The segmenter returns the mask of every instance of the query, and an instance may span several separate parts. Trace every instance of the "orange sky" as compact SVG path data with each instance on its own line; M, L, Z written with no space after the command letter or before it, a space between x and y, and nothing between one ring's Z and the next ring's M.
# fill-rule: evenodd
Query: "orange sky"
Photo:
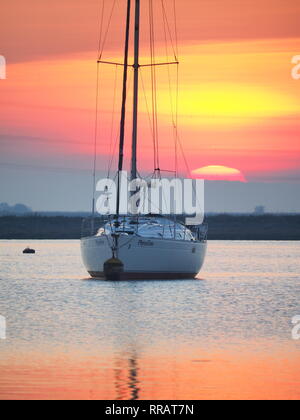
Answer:
M226 166L240 170L247 180L275 181L300 180L300 118L300 80L292 80L292 57L300 53L299 1L255 0L239 2L232 0L177 0L180 71L179 131L191 169L207 166ZM81 156L89 156L92 152L95 97L95 59L97 55L98 20L101 0L65 0L61 1L31 0L24 2L12 0L2 5L0 53L8 59L7 80L0 80L0 136L1 162L31 164L37 159L54 164L59 156L78 163ZM111 112L113 108L113 84L116 76L118 91L121 86L121 68L115 75L115 67L101 68L100 98L99 170L106 169L105 156L109 154L111 138L115 141L118 133L119 112L115 114L114 124L111 132ZM170 98L167 68L157 70L158 80L159 140L161 148L161 167L168 169L174 164ZM149 87L149 69L142 69L142 75L145 86L145 96L141 89L139 137L140 146L139 167L148 171L152 169L152 143L145 97L151 102ZM124 9L125 0L117 0L116 12L113 17L111 30L108 35L104 58L121 59ZM165 62L160 1L155 2L157 17L157 53ZM142 62L148 61L147 34L147 1L142 2ZM164 0L169 16L171 32L173 28L172 0ZM105 22L114 0L106 0ZM129 115L127 127L127 147L130 141L131 122ZM177 77L174 66L170 71L172 82ZM120 97L118 93L115 109L119 110ZM131 108L131 96L129 95L129 114ZM132 76L128 84L132 87Z

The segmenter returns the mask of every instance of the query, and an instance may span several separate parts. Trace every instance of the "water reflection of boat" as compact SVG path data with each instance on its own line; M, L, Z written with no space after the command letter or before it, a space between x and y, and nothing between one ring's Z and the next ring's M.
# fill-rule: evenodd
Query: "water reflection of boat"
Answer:
M118 400L138 400L140 397L140 391L138 375L139 371L137 354L133 351L127 358L121 357L116 359L116 366L114 370L115 374L115 388L116 392L115 399Z

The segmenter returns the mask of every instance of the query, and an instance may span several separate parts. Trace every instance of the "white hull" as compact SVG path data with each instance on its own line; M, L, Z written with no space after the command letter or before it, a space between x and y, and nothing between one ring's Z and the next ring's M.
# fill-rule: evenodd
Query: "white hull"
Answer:
M194 242L188 241L145 238L135 235L130 237L121 235L119 241L119 247L118 258L124 263L124 274L121 278L128 279L166 279L195 278L200 271L204 262L207 246L207 242ZM112 240L110 236L94 236L81 239L81 249L83 261L87 270L92 277L104 277L103 268L104 263L112 257L112 253L111 246Z

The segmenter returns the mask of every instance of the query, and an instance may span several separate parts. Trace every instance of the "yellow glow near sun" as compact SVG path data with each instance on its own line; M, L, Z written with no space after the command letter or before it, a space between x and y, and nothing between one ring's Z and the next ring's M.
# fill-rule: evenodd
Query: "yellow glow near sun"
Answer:
M192 90L188 87L181 89L180 94L180 99L179 112L183 120L189 119L189 123L199 123L195 117L209 120L216 119L231 123L235 118L237 123L247 119L273 117L285 115L296 115L300 110L300 104L288 96L275 91L265 90L241 84L210 84L194 86ZM161 111L166 113L170 106L170 100L166 93L161 93Z

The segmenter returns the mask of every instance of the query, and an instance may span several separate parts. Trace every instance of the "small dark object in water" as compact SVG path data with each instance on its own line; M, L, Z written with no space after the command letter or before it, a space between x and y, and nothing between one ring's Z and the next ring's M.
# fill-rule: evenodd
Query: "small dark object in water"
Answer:
M36 251L35 250L28 247L29 248L26 248L23 252L23 254L35 254Z
M121 280L123 272L124 272L124 266L122 262L119 259L115 258L111 258L104 263L104 272L106 280L118 281Z

